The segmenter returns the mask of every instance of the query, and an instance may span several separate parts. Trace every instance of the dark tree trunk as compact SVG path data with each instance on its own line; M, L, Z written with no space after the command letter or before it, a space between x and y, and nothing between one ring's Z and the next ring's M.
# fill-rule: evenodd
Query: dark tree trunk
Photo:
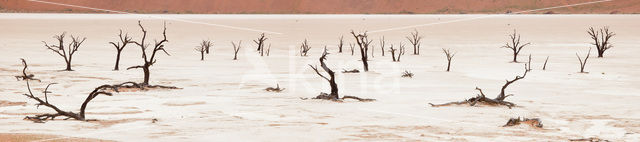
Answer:
M144 80L142 84L145 85L149 85L150 72L149 67L151 66L147 65L149 63L145 64L145 66L143 66L144 78Z
M452 62L448 61L447 70L445 71L449 72L450 71L450 67L451 63Z
M201 52L201 61L205 60L204 59L204 52Z
M71 62L69 61L67 62L66 63L66 67L65 71L73 71L71 68Z
M119 70L119 63L121 54L121 50L118 50L115 64L114 70L117 70L115 71Z

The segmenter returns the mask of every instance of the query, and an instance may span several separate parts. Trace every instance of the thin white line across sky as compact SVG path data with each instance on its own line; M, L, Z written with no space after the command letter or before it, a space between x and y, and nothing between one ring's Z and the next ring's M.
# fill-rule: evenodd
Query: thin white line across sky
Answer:
M406 29L419 27L437 25L441 24L445 24L457 22L468 21L487 18L499 16L506 16L510 14L496 14L494 15L488 15L476 17L459 19L447 21L438 22L422 24L406 26L383 29L379 30L369 31L369 33L373 33L384 32L389 31ZM511 14L519 14L532 12L545 10L561 8L577 6L584 5L600 3L605 2L614 1L612 0L601 0L597 1L594 1L581 3L573 4L558 6L543 8L514 12Z
M27 1L56 5L71 7L87 9L102 11L113 13L124 14L128 14L142 16L147 16L152 18L177 21L188 23L199 24L203 25L214 26L232 29L250 31L265 33L270 34L282 34L282 33L270 31L255 29L243 27L239 27L226 25L209 23L190 20L178 18L166 17L153 15L132 13L120 11L105 9L89 7L76 5L68 4L38 0L29 0Z

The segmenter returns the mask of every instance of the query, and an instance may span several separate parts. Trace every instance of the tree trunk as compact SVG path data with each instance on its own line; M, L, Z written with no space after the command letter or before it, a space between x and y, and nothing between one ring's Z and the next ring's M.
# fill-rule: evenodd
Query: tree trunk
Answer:
M118 50L115 64L114 70L117 70L115 71L119 70L119 63L121 54L121 50Z
M143 68L144 76L144 80L142 84L145 85L149 85L150 72L149 67L151 66L147 64L149 63L146 63Z
M445 71L449 72L450 71L450 67L451 61L450 60L448 61L447 70Z
M201 61L205 60L204 59L204 52L201 52Z
M73 71L71 68L71 62L69 61L67 62L66 63L66 69L64 70L69 71Z
M514 50L513 58L513 62L516 63L517 63L517 52L516 54Z
M338 88L338 87L332 74L331 78L332 77L330 81L331 93L332 94L330 94L333 99L339 99Z

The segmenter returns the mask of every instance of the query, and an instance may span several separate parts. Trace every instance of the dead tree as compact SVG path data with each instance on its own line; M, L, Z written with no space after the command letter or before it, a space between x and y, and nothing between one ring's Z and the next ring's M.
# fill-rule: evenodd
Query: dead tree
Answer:
M280 92L285 90L287 88L281 88L280 89L279 84L277 84L277 87L273 88L274 87L269 87L265 88L265 91L272 92Z
M15 77L18 81L23 80L37 80L39 83L41 80L34 78L36 77L32 74L27 74L26 71L27 67L28 69L28 64L26 62L22 57L21 59L22 63L24 67L23 67L22 71L22 75L20 76L15 76Z
M134 66L127 68L127 70L141 68L143 71L144 75L144 79L142 83L140 84L143 86L150 86L149 82L150 74L150 67L154 64L156 63L156 53L159 51L163 51L166 55L170 56L170 54L166 51L164 47L165 47L164 43L168 42L166 35L166 23L167 22L163 23L163 29L162 36L163 34L163 39L159 41L155 41L151 50L151 55L149 56L148 57L147 50L150 44L145 41L147 36L147 32L144 28L141 23L141 21L138 21L138 24L143 34L141 40L139 41L133 41L135 44L139 46L142 52L142 58L144 62L144 64L142 65Z
M589 32L588 33L594 41L593 45L595 45L598 51L598 58L602 58L605 51L613 47L609 41L609 39L615 35L615 33L609 31L609 28L607 27L602 28L597 31L592 27L591 26L587 32Z
M211 46L212 46L212 42L209 40L202 40L202 43L201 41L200 46L196 46L195 50L199 52L200 52L201 56L201 61L204 61L204 55L205 53L208 54Z
M353 43L348 44L350 45L351 53L352 57L354 54L354 48L355 44Z
M237 60L237 55L241 47L241 45L242 41L239 41L237 45L233 42L231 42L233 46L234 50L234 56L233 60Z
M342 49L343 49L344 42L343 38L345 37L341 36L339 40L338 49L339 49L339 53L342 53Z
M311 99L319 99L337 101L342 101L345 99L354 99L360 101L366 102L371 101L375 101L375 99L365 99L353 96L344 96L341 98L339 97L338 88L335 78L335 72L333 71L329 68L328 67L324 61L326 60L326 55L328 55L327 50L325 47L324 50L320 58L319 59L322 69L328 74L329 78L319 72L317 66L308 65L321 77L327 81L328 81L331 88L331 93L329 94L323 92L319 95ZM301 99L305 99L307 98L303 98Z
M407 36L406 39L413 45L413 49L414 55L419 55L420 52L421 40L423 37L419 35L418 31L416 30L413 31L415 32L411 32L411 36Z
M411 78L415 75L414 74L406 70L404 70L406 71L402 73L401 77L410 78Z
M307 56L308 51L312 48L311 47L308 43L308 40L306 39L301 43L300 50L300 55L303 56Z
M545 70L546 70L546 67L549 57L548 55L547 58L546 58L542 69Z
M517 63L517 57L520 52L525 46L530 45L530 43L521 44L520 41L520 35L516 33L516 30L514 30L514 33L510 35L509 36L511 40L511 43L507 42L505 46L502 46L502 48L508 48L512 50L513 52L513 61L511 62Z
M542 128L543 126L543 125L539 118L530 118L532 119L527 118L523 118L517 117L519 118L510 118L506 124L501 127L503 127L518 126L516 125L525 124L535 128Z
M258 46L257 51L260 51L261 56L264 56L264 41L268 39L269 38L266 38L264 34L263 32L257 40L253 40L257 45Z
M28 90L28 94L22 94L25 96L38 102L37 106L45 106L53 109L57 113L52 113L40 114L33 116L27 116L23 119L32 121L38 123L43 123L48 120L53 120L57 117L67 117L63 120L73 119L83 121L91 121L85 117L85 110L90 101L99 95L103 95L112 96L112 92L109 92L109 90L114 90L112 91L118 92L118 85L103 85L96 88L91 92L82 104L80 108L80 112L76 113L69 111L64 111L60 109L56 106L48 102L47 93L52 93L47 89L52 85L56 83L52 83L47 86L44 91L44 100L38 97L33 94L29 84L28 79L26 82Z
M369 46L372 41L373 40L369 40L366 32L358 34L354 34L356 33L353 31L351 31L351 33L356 40L357 45L359 46L361 55L361 59L363 63L365 73L369 71L368 66L368 52Z
M120 40L120 41L116 43L114 42L108 42L111 44L116 48L117 52L116 60L114 70L119 70L119 63L121 55L121 53L128 43L133 43L132 38L127 35L129 34L125 34L123 38L122 31L121 29L118 35Z
M398 49L394 49L393 44L391 44L389 52L391 53L392 61L395 62L400 62L401 55L405 54L404 53L404 44L401 43L399 44L400 48ZM398 51L397 58L396 57L396 51Z
M433 107L437 107L453 105L460 105L469 104L467 105L473 106L479 103L481 104L493 106L498 106L503 105L508 107L509 108L516 106L515 104L504 100L506 98L513 95L514 94L509 94L507 95L505 91L509 85L519 80L524 78L530 70L530 69L527 68L527 65L524 65L525 71L523 75L521 76L517 76L512 80L506 80L506 83L502 86L501 91L496 98L492 99L486 97L482 90L476 86L476 90L480 92L478 93L476 97L470 98L466 100L457 102L452 102L441 104L436 104L428 103Z
M379 42L380 43L381 51L381 56L385 56L385 53L384 55L385 51L385 49L386 43L385 38L386 37L382 36Z
M64 40L66 33L67 32L65 32L60 35L55 35L54 37L59 41L58 45L50 45L48 44L44 41L42 41L47 48L48 49L56 53L60 56L63 57L66 63L66 67L65 71L73 71L71 67L71 63L74 53L78 51L78 49L82 43L87 39L85 38L75 37L71 35L72 42L68 44L67 48L64 48Z
M577 52L576 55L580 63L580 73L589 73L584 71L584 66L585 68L588 59L590 55L591 48L590 48L585 58L583 59L585 60L581 59L581 58L578 54Z
M457 53L453 53L449 50L451 49L443 49L445 48L442 49L446 56L448 63L447 62L447 67L446 71L448 72L450 71L450 67L452 59L455 55Z

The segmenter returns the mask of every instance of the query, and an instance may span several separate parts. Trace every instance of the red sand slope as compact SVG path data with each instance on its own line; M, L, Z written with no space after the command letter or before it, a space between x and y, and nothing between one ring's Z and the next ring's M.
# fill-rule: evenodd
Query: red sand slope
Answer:
M471 13L504 13L508 11L519 11L587 2L598 0L41 0L44 1L62 3L97 8L129 12L142 13L317 13L340 14L352 14L356 13L369 14L398 13L435 13L448 14ZM640 0L616 0L612 1L572 7L538 11L532 13L572 13L576 14L589 13L601 13L605 14L614 13L640 13ZM104 11L98 11L87 9L47 4L25 0L0 0L0 12L47 12L80 13L104 13Z

